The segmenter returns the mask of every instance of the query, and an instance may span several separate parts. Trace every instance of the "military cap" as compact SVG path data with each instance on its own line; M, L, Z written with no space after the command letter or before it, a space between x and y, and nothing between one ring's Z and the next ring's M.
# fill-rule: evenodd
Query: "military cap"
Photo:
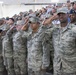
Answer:
M30 16L28 17L35 17L37 15L33 13L28 15Z
M32 8L31 10L30 8L29 12L33 12Z
M16 24L19 25L24 25L25 23L25 21L21 20L19 20L19 22L18 20Z
M69 10L65 7L63 7L58 9L57 10L57 14L63 13L67 14Z
M41 13L38 11L35 12L36 16L37 16Z
M30 17L29 19L29 23L40 23L39 18L35 17Z
M18 15L17 20L22 20L22 18L23 17L19 16Z
M6 17L6 20L9 20L9 17Z
M11 20L14 22L14 19L12 18L8 18Z
M56 6L61 7L62 7L62 3L57 3Z
M72 8L69 12L69 14L76 14L76 11L73 9Z

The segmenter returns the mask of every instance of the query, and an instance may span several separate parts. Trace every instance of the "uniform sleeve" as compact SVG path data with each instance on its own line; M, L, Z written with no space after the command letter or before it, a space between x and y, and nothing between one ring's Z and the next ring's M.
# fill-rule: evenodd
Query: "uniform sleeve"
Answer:
M11 30L10 29L6 32L6 36L10 37L12 34Z
M15 28L13 29L10 28L7 32L6 35L10 36L8 37L12 36L13 33L17 32L17 30Z
M75 38L76 38L76 26L72 28L72 31Z
M42 60L43 64L42 65L42 69L44 69L48 67L49 67L50 63L50 38L48 34L46 33L45 32L42 43L43 49L43 55Z

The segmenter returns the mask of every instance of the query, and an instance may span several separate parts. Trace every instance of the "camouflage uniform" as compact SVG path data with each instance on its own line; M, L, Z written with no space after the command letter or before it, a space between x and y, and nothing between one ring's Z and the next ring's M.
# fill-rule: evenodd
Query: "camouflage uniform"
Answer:
M3 56L3 52L2 45L4 34L5 36L5 32L9 27L6 25L8 24L4 24L0 26L0 30L2 30L2 32L0 38L0 75L4 75L3 71L4 73L5 71L5 67L3 59L4 54Z
M50 56L49 43L49 39L47 38L49 38L47 33L43 32L40 30L38 30L38 32L34 34L31 33L28 38L27 46L28 50L28 75L42 75L46 73L44 71L43 73L41 69L45 69L49 66L50 62Z
M3 75L4 67L2 54L2 39L0 35L0 75Z
M12 44L13 46L12 41L12 33L10 29L9 29L4 37L3 42L3 49L4 53L3 57L4 55L4 60L5 64L8 74L9 75L15 75L14 69L13 56L13 49Z
M3 47L3 43L5 40L4 41L6 33L9 29L10 27L10 26L6 24L2 24L4 25L0 26L0 30L1 28L3 30L2 37L2 45ZM4 63L5 66L5 56L4 49L2 47L2 52Z
M53 32L52 36L53 34L53 38L54 52L54 75L76 75L76 64L75 66L76 62L76 28L75 30L76 26L72 24L68 24L67 26L62 29L63 28L55 28L57 29L53 30Z
M53 29L51 25L47 26L43 26L39 28L41 28L40 31L42 32L46 32L47 33L49 38L48 37L49 42L48 47L49 45L48 49L50 50L50 64L47 70L48 73L50 70L52 74L53 70L53 64L54 52L53 44L52 39L52 31Z
M27 71L26 63L26 59L27 45L27 40L28 32L23 31L20 31L16 32L15 36L13 36L13 45L14 55L13 53L14 57L14 67L16 75L26 75Z
M0 26L0 29L4 30L8 30L9 29L9 25L8 24L4 24Z

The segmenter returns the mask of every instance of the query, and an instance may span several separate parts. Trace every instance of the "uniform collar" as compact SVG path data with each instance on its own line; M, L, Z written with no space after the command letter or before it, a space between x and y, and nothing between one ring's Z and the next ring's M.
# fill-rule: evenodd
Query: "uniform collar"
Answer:
M70 23L68 23L67 26L64 27L62 31L63 32L65 32L68 28L72 28L70 26Z

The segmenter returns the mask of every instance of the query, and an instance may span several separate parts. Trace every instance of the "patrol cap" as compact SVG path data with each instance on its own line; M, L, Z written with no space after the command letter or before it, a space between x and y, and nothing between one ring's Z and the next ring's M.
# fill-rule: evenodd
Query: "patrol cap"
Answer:
M35 17L37 15L33 13L28 15L30 17Z
M31 10L30 8L29 12L33 12L32 8Z
M9 17L6 17L6 20L9 20Z
M37 16L41 13L38 11L35 12L36 16Z
M17 20L22 20L22 18L23 17L19 16L18 15Z
M19 21L17 21L16 24L19 25L24 25L25 23L25 21L21 20Z
M14 19L12 18L8 18L11 20L14 22Z
M76 11L73 9L72 8L69 12L69 14L76 14Z
M58 7L62 7L63 4L61 3L57 3L56 6Z
M35 17L30 17L29 19L29 23L40 23L39 18Z
M66 7L62 7L62 8L57 9L57 15L61 13L67 14L68 13L68 9Z

